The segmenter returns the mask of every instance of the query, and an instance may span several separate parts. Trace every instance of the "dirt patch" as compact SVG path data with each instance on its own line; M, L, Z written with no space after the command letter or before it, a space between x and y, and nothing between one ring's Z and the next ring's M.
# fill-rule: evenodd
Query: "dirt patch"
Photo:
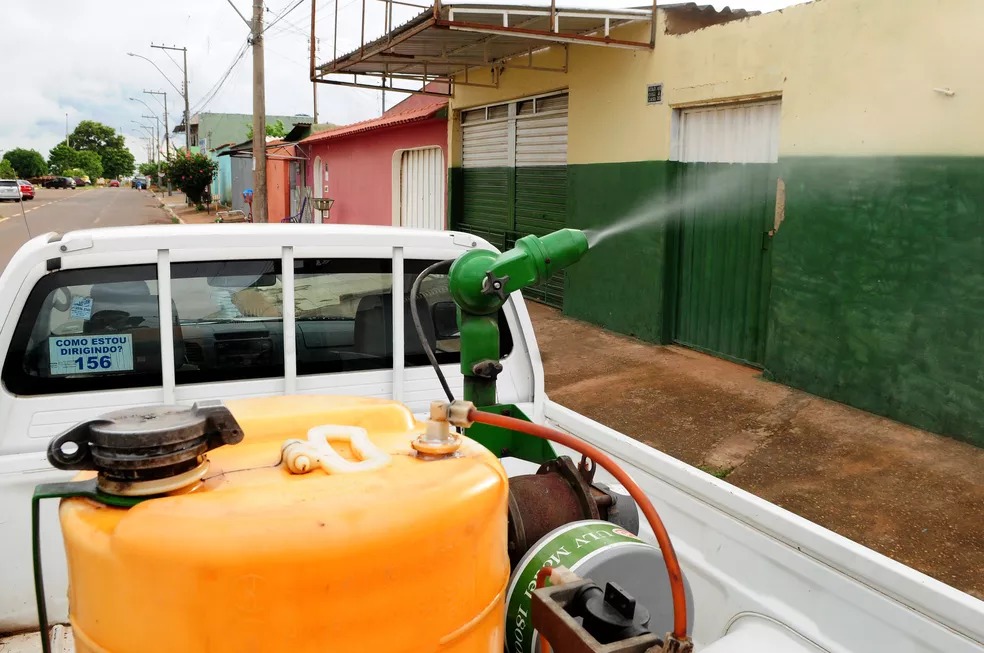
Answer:
M652 345L573 320L543 305L529 304L544 362L547 391L552 399L875 550L975 596L984 599L984 450L923 431L761 379L760 371L677 347Z

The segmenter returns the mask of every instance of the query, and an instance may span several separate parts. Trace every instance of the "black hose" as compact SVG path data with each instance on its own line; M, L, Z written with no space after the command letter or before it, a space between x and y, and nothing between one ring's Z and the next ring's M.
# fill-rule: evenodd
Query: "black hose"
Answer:
M416 278L412 285L410 293L410 308L412 318L419 341L436 373L449 402L453 402L454 398L452 392L427 338L422 325L417 307L417 299L422 281L428 276L443 267L450 267L455 259L448 259L433 264L424 269Z

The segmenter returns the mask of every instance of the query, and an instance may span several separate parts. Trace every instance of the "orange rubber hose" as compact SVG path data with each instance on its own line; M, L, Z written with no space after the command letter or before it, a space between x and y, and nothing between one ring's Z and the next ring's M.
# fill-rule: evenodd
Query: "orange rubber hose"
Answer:
M677 639L683 640L687 638L687 611L686 598L681 568L671 541L664 525L656 510L646 494L625 471L620 468L610 457L599 449L568 434L558 430L514 418L471 409L467 415L470 421L520 432L557 443L581 453L600 465L623 485L638 505L652 529L662 554L669 578L672 597L674 617L673 634Z

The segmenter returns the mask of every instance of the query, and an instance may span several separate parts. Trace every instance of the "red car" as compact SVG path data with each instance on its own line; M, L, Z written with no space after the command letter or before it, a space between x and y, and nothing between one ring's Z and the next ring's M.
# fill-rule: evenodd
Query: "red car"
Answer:
M35 195L34 185L25 180L17 180L20 187L22 200L29 200L34 199Z
M111 187L117 187L121 186L119 181L114 179L109 182L108 186Z

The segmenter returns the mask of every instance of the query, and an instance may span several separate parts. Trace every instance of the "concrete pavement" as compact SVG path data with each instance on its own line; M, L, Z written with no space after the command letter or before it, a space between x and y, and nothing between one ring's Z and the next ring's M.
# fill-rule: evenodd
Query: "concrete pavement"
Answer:
M530 302L529 307L546 372L546 391L553 400L879 552L984 600L984 538L981 527L984 514L984 450L762 379L760 371L680 347L653 345L562 316L558 311Z
M0 203L0 271L4 267L19 247L31 237L51 231L61 232L94 227L121 226L172 222L159 207L159 200L148 191L139 191L129 188L87 188L74 190L37 188L35 199L23 203L24 215L19 203L8 202Z

